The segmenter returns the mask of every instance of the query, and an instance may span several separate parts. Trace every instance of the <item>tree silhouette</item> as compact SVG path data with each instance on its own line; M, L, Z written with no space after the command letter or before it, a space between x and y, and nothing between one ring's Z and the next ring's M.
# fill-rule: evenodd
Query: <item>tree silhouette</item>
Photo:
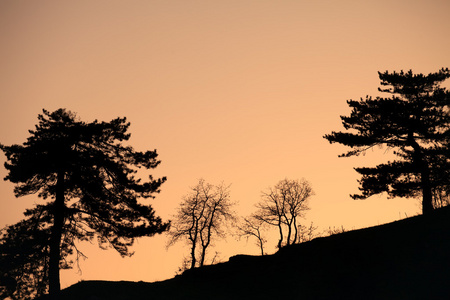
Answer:
M236 219L235 214L232 209L234 203L230 200L229 187L222 184L215 186L206 182L201 178L197 185L191 188L191 192L184 197L183 201L180 205L172 223L170 231L168 233L170 237L169 246L180 240L187 240L190 246L190 269L196 268L197 263L201 268L205 263L206 251L217 237L224 237L225 233L224 229L227 223Z
M254 215L250 215L249 217L244 217L241 223L238 227L238 233L240 237L244 237L248 238L253 237L256 239L256 243L261 252L261 255L265 255L264 248L264 244L268 241L263 235L264 225L268 225L263 221Z
M46 292L48 284L48 260L49 256L50 216L47 209L43 206L38 206L25 212L26 218L14 225L9 226L1 231L0 240L0 274L3 274L3 279L8 279L3 282L0 281L0 298L3 299L9 297L13 299L31 299L42 296ZM69 253L65 246L60 255L65 259ZM65 262L63 268L68 267Z
M32 253L20 252L25 263L36 264L37 268L27 270L30 276L48 285L50 295L56 299L60 289L59 269L72 266L64 259L75 250L79 254L75 246L75 240L91 240L96 237L101 248L112 247L123 256L130 256L129 248L136 237L149 236L165 231L169 224L161 221L150 205L145 205L138 202L139 197L152 198L166 178L154 180L150 174L148 181L144 182L134 176L139 168L152 169L159 165L156 151L137 152L132 147L121 145L131 137L127 131L130 124L126 122L126 118L116 118L109 122L95 122L87 123L77 120L76 115L63 108L51 113L45 110L38 117L39 122L35 129L29 131L31 135L23 145L0 146L7 158L5 166L9 172L5 179L16 184L14 191L17 197L37 193L46 203L26 212L27 219L7 228L2 237L1 247L10 249L5 253L13 254L14 249L26 249L25 245L40 248L41 257ZM6 272L15 272L17 266L13 265ZM41 294L42 284L37 286ZM34 229L27 233L26 227Z
M279 235L278 248L296 243L298 239L298 218L303 216L304 211L308 210L308 200L314 193L309 182L304 179L300 180L294 180L284 179L266 192L262 192L262 199L257 205L258 210L254 215L255 218L272 226L278 227Z
M342 122L346 132L334 132L324 136L330 143L341 143L354 149L340 156L356 156L376 146L386 146L393 149L398 160L392 161L372 167L355 168L362 176L359 181L361 194L350 195L355 199L364 199L376 194L385 192L392 197L414 197L422 195L422 208L424 214L433 210L433 194L442 191L448 191L450 170L450 116L449 112L450 104L450 92L440 87L440 83L450 77L450 70L442 69L437 72L426 75L409 72L378 73L382 85L388 88L379 88L379 91L391 94L390 98L377 97L373 98L368 96L360 101L348 100L348 104L352 109L350 116L341 116Z

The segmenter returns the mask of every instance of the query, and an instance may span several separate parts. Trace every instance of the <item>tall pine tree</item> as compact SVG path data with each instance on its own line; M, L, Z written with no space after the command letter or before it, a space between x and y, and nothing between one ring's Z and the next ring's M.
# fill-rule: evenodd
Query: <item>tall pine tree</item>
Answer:
M16 184L14 192L17 197L37 193L45 203L26 212L27 219L3 232L0 246L13 256L15 247L11 247L12 243L38 243L45 256L36 258L31 257L25 253L20 253L23 261L39 266L38 271L34 276L40 278L38 289L42 292L42 281L47 281L50 294L56 298L60 290L59 268L69 267L64 258L73 252L76 240L97 238L100 247L111 246L123 256L130 255L129 248L137 237L150 236L165 231L169 224L161 221L150 205L141 204L137 198L152 198L166 178L154 179L150 175L147 181L142 182L135 176L139 168L152 169L158 166L157 151L136 152L132 147L121 145L131 137L127 131L130 124L123 118L116 118L109 122L82 122L72 113L62 108L51 113L45 110L38 116L39 122L35 129L29 131L31 135L23 145L0 146L7 158L5 166L9 174L4 178ZM28 235L21 234L24 230L24 223L34 228ZM2 270L13 274L18 265L13 265L10 270Z
M433 195L438 191L448 191L449 186L450 154L449 148L450 134L450 92L439 86L443 81L450 77L450 70L442 69L437 72L426 75L409 72L378 73L382 87L378 90L392 95L386 98L380 97L373 98L369 96L359 101L349 100L348 104L352 109L350 116L340 116L346 132L334 132L324 136L330 143L340 143L353 149L341 155L345 157L358 155L376 146L384 146L393 149L398 159L372 167L354 168L362 176L359 181L361 194L351 195L355 199L364 199L373 195L385 192L392 197L413 197L422 196L422 206L424 214L433 210Z

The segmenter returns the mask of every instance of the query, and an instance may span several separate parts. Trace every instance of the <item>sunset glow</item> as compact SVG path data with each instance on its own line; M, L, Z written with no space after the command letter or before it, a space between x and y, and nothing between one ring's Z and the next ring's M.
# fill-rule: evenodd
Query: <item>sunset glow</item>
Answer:
M441 0L401 1L140 1L45 1L0 1L0 102L0 143L7 145L23 143L37 122L37 116L44 108L50 111L65 108L74 112L84 121L108 121L117 117L126 117L131 123L129 144L139 151L156 149L162 162L151 175L158 177L167 176L167 181L151 204L163 220L171 219L183 196L202 178L209 182L231 184L231 198L238 203L236 210L239 216L245 216L254 211L262 192L284 178L309 180L315 192L304 225L312 222L322 230L333 226L351 229L377 225L420 213L420 201L413 199L387 199L387 195L375 196L363 201L352 200L348 195L357 192L359 175L352 168L386 161L393 155L387 149L377 149L362 157L338 158L347 149L339 145L330 145L322 136L342 128L339 116L350 113L346 100L378 95L378 71L410 70L426 74L450 66L450 41L448 37L450 2ZM166 250L167 236L139 239L133 248L135 255L124 259L113 250L103 251L95 244L81 243L79 247L89 259L80 261L81 273L76 268L62 272L62 289L81 280L109 280L156 281L174 277L189 249L181 243ZM0 227L19 222L25 209L41 201L36 195L15 199L11 182L0 181ZM240 240L230 235L226 240L216 244L210 255L217 251L221 262L236 254L259 254L259 248L251 241ZM270 237L267 251L274 254L277 240ZM1 167L0 178L6 177L6 170ZM0 161L3 166L6 158L1 154Z

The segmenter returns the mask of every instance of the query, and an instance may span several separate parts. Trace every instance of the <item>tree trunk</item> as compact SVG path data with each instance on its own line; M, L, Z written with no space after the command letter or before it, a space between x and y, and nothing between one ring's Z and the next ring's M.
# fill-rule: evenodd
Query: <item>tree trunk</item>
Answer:
M60 253L62 234L62 230L64 222L65 207L64 190L64 172L58 172L57 176L56 193L55 200L53 208L53 214L54 222L51 233L50 242L49 272L49 287L50 299L55 300L59 299L60 287L60 276L59 269L60 257Z
M424 163L422 167L423 169L421 173L422 187L422 212L423 214L427 214L433 211L432 193L429 170L428 166Z
M206 242L204 239L202 233L200 235L202 247L202 249L200 261L200 267L203 267L204 265L205 260L206 252L207 249L210 244L211 236L211 229L212 223L210 223L209 225L208 223L208 228Z
M258 239L261 252L261 255L264 256L264 249L263 240L261 236L261 233L258 227L257 229L257 237Z
M430 172L429 167L424 155L423 150L414 138L412 133L408 134L408 139L414 149L413 160L416 165L421 176L422 201L422 213L427 214L433 211L432 188L430 180Z
M289 246L291 243L291 236L292 230L291 226L292 224L292 220L288 220L287 216L286 218L285 218L288 229L288 231L286 241L286 246Z
M282 225L281 218L279 215L278 225L279 229L280 237L277 247L279 248L277 249L281 249L282 245L283 237Z
M192 243L191 252L191 264L190 269L194 269L196 264L196 252L195 254L196 249L198 232L198 220L196 220L194 226L194 237L190 232L190 239Z
M195 251L196 241L194 241L192 242L191 253L191 264L190 269L196 268L195 267L196 262Z
M298 230L296 222L296 216L294 216L293 219L294 235L294 239L292 244L296 244L297 243L298 235Z
M203 267L204 265L205 258L206 254L207 245L205 246L202 245L202 251L200 261L200 267Z
M259 243L261 252L261 256L262 256L266 255L264 253L263 243L261 239L259 239Z
M201 256L200 267L203 267L205 261L206 251L211 241L212 229L214 225L215 216L217 208L218 203L220 202L215 202L213 205L212 210L210 213L210 217L204 222L208 222L206 224L207 233L206 240L204 238L203 234L204 226L200 231L200 238L202 246L202 251Z

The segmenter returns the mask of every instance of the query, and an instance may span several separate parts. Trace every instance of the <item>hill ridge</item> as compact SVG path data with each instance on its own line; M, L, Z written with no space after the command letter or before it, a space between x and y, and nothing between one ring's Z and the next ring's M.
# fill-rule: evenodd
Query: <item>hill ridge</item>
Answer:
M354 230L331 236L318 238L308 242L283 248L275 254L263 256L237 255L232 257L226 262L187 271L180 275L164 281L151 283L139 282L126 282L88 281L80 282L63 290L64 299L78 299L92 297L99 300L133 299L252 299L284 298L301 299L450 299L450 207L435 210L431 215L420 215L376 226Z

